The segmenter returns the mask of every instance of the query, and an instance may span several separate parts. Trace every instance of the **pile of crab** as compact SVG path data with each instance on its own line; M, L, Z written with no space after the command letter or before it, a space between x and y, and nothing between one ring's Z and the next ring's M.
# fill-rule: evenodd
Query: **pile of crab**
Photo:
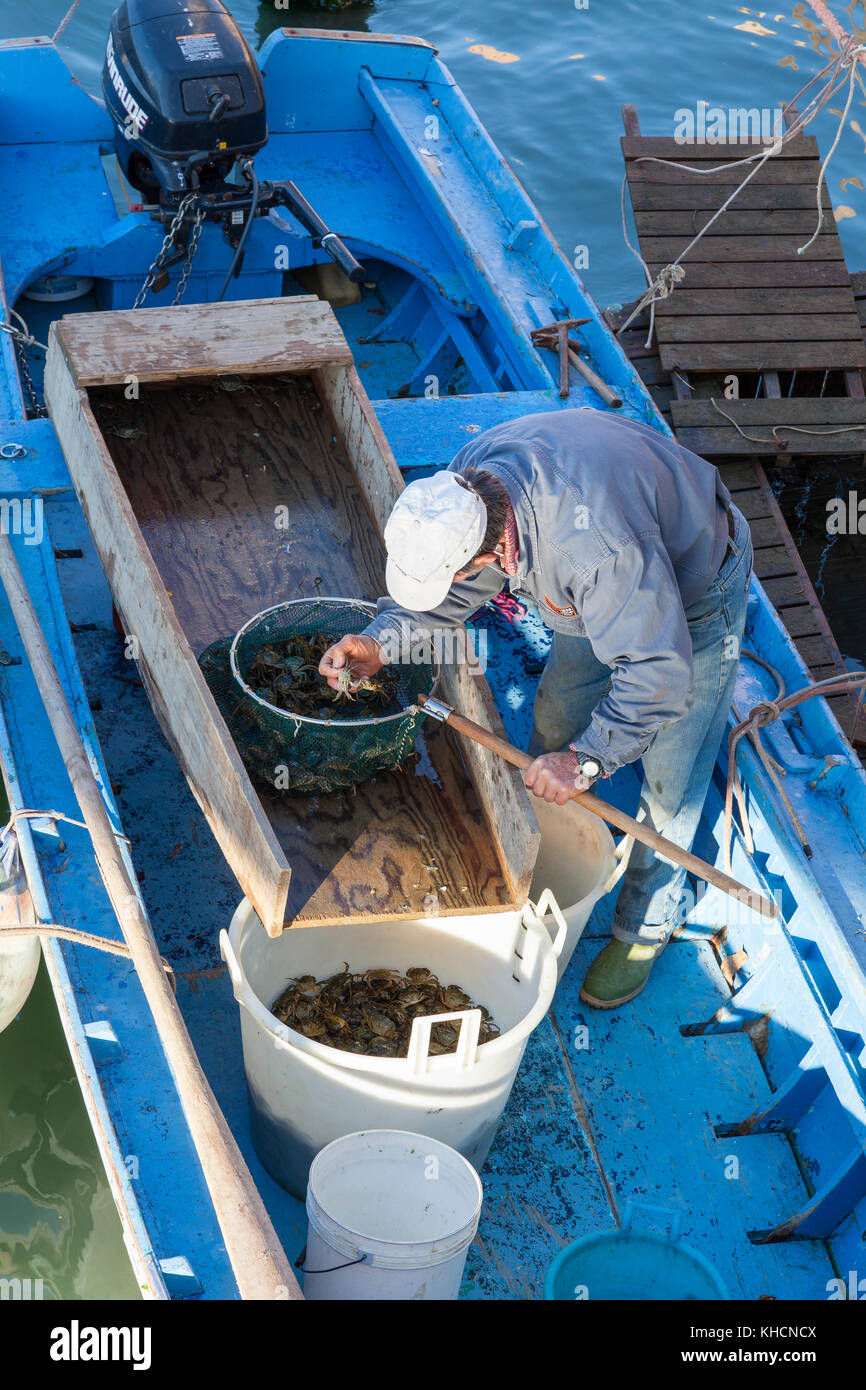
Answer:
M338 636L317 633L292 635L289 639L266 644L257 652L247 674L247 683L262 699L286 712L318 719L335 718L335 707L343 706L339 717L344 718L351 705L357 705L359 714L398 712L399 704L400 675L393 666L385 666L371 678L358 679L348 665L340 672L338 687L334 691L319 673L319 664L326 651L338 640Z
M411 967L404 974L392 969L376 968L353 974L347 962L343 970L321 981L308 974L293 980L272 1004L271 1011L280 1022L310 1038L345 1051L379 1057L406 1057L414 1018L481 1008L480 1044L498 1037L500 1030L487 1009L474 1003L458 984L442 985L434 973L423 967ZM456 1050L460 1024L457 1020L432 1025L429 1055L442 1055Z

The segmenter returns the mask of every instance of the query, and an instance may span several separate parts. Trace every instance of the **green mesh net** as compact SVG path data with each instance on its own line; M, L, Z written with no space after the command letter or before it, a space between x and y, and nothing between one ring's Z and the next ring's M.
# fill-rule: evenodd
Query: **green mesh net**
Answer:
M320 597L282 603L255 616L232 638L219 639L199 656L200 667L253 782L270 793L326 793L349 788L383 771L399 768L412 750L424 715L416 703L419 694L431 694L438 678L432 660L407 662L394 668L399 677L396 696L389 706L371 713L370 708L337 702L324 718L289 712L268 701L261 690L246 682L257 656L265 646L276 646L297 635L327 634L335 643L345 634L362 632L375 614L375 606L356 600Z

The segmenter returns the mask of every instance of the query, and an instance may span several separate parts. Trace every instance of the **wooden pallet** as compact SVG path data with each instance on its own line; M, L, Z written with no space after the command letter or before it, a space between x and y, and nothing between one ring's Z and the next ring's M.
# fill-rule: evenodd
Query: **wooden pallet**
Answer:
M811 247L800 256L797 249L811 236L817 220L816 193L820 161L816 140L798 135L771 157L743 192L682 261L687 275L674 294L656 304L656 327L662 367L689 372L825 369L855 370L866 366L866 347L829 198L824 192L825 223ZM757 154L755 144L685 146L672 139L641 137L634 108L626 106L623 154L641 252L653 276L677 258L750 169L743 161ZM695 173L651 160L655 158L706 171L724 163L733 166L716 172Z
M686 275L669 297L655 303L655 341L647 344L648 310L635 319L619 339L683 446L714 461L750 525L755 551L755 569L815 681L845 670L841 654L760 462L769 456L784 464L793 453L812 456L866 453L866 397L861 369L866 365L866 277L849 277L826 188L821 196L826 220L813 246L801 256L796 251L815 230L819 154L815 139L798 135L772 157L683 261ZM622 148L641 252L653 276L675 259L749 171L743 160L757 152L754 144L684 146L672 140L642 137L634 106L625 106ZM851 740L866 745L866 719L853 728L855 705L843 695L828 702ZM797 372L822 373L822 391L832 372L844 395L797 396ZM758 383L755 395L728 399L723 381L752 375ZM610 326L626 322L633 306L626 306ZM790 373L782 394L779 372Z

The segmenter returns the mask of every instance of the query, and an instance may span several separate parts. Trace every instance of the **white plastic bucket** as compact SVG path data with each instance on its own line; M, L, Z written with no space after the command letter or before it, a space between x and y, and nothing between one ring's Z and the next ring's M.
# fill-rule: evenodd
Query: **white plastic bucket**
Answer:
M268 937L251 905L244 899L220 942L240 1011L253 1140L260 1159L275 1179L298 1197L304 1196L310 1164L320 1149L344 1134L375 1128L416 1131L454 1147L480 1170L491 1144L529 1036L548 1010L557 981L557 958L564 945L567 927L559 914L555 942L530 905L522 912L290 929L277 938ZM342 969L347 959L352 969L428 967L445 983L458 982L476 1002L490 1009L502 1035L479 1047L480 1010L437 1016L460 1019L461 1031L456 1053L428 1057L431 1018L415 1020L408 1058L374 1058L337 1050L285 1027L270 1012L270 1005L291 979L308 973L322 979Z
M454 1149L427 1136L404 1131L372 1130L344 1135L326 1146L311 1163L307 1191L308 1238L304 1266L304 1295L310 1300L451 1300L457 1297L468 1248L478 1226L482 1200L482 1185L472 1165Z
M617 847L605 822L574 801L561 807L533 797L532 807L540 824L541 842L530 891L531 898L536 901L539 915L543 916L554 899L567 925L564 945L559 957L558 971L561 979L597 901L614 887L626 867L631 838L626 836Z
M93 287L94 282L93 277L54 275L35 279L24 293L23 297L31 301L51 303L67 302L85 296Z
M40 943L38 937L11 937L4 942L2 935L2 923L0 923L0 1034L12 1022L27 1001L37 974L40 957Z

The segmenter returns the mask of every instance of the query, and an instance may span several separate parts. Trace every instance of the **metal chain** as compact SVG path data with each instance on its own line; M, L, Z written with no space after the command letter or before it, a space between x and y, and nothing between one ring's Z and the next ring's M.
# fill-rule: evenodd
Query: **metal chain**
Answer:
M163 269L163 262L170 250L174 245L174 237L181 225L188 209L196 200L195 193L189 193L182 200L159 249L150 267L140 290L133 305L134 310L141 307L148 292L151 288L158 272Z
M32 337L26 324L19 314L12 310L24 326L23 331L8 323L0 324L0 329L8 334L12 340L22 384L27 402L25 413L30 418L41 418L47 415L47 408L40 402L25 353L25 345L32 343L40 347L45 346Z
M13 340L21 378L28 404L28 415L33 418L42 418L48 415L46 406L40 401L30 370L23 343L18 335L14 335Z
M171 305L178 305L186 290L188 280L194 258L197 250L204 217L204 209L200 207L196 210L194 222L188 245L187 254L178 282L176 293Z

